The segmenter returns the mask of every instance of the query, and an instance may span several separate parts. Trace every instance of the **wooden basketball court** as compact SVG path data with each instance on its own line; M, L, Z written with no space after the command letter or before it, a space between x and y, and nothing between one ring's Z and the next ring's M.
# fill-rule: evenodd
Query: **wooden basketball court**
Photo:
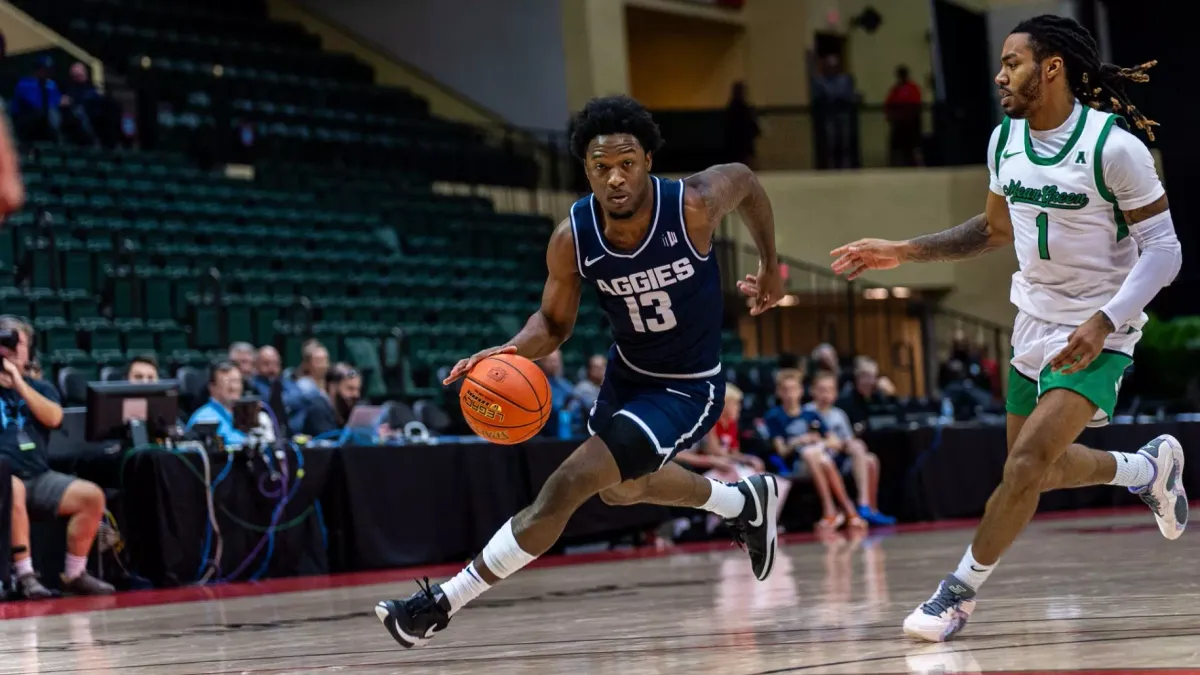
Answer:
M607 554L545 560L513 577L454 618L449 630L423 649L405 651L395 644L374 616L373 605L380 598L413 592L412 571L287 580L212 588L133 593L106 599L75 599L0 605L0 673L120 673L124 674L283 673L716 673L735 675L787 673L925 673L1035 671L1135 673L1165 670L1200 673L1200 585L1195 562L1200 552L1200 532L1169 543L1159 535L1148 511L1123 511L1117 515L1037 520L986 585L972 624L950 645L921 645L902 636L901 620L957 562L971 534L969 524L916 528L856 541L803 537L783 548L772 578L761 585L752 578L744 553L727 545L688 547L665 553ZM456 565L414 571L439 579L457 570Z

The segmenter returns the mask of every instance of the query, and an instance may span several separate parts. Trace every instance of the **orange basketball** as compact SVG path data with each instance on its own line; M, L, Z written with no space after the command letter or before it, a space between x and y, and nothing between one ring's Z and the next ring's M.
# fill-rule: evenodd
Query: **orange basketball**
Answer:
M548 420L552 407L551 393L548 380L538 366L526 358L512 354L501 354L482 359L466 376L460 394L460 404L467 423L476 434L494 443L506 445L520 443L536 435Z

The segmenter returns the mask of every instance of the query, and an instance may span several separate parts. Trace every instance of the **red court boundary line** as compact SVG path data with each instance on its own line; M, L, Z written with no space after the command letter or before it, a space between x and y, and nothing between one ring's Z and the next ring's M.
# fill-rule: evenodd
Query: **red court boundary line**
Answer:
M1038 670L987 671L989 675L1125 675L1200 675L1200 669L1189 669L1166 667L1162 668L1126 669L1072 669Z
M423 577L443 577L458 573L464 562L384 570L273 579L256 582L243 582L219 585L131 591L103 597L75 597L36 601L0 602L0 620L16 619L179 603L232 599L276 594L302 592L408 581ZM728 540L681 544L663 549L647 547L578 554L547 556L532 562L531 569L653 558L728 550L732 545ZM978 523L978 519L956 519L906 524L871 530L876 534L908 534L971 528ZM1144 506L1092 509L1038 514L1035 521L1062 521L1145 512ZM781 542L786 545L816 542L818 538L812 532L781 535ZM1045 671L1050 672L1070 672L1083 675L1132 675L1162 671ZM1172 672L1200 675L1200 670Z

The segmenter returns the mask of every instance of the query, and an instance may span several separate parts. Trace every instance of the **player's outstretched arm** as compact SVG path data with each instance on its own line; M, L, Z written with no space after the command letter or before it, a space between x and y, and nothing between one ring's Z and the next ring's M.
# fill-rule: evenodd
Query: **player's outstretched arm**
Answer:
M577 317L582 285L576 262L573 233L569 219L559 224L551 236L547 252L548 277L545 284L540 308L530 316L522 330L504 345L486 349L458 362L442 384L449 384L466 374L482 359L500 353L514 353L535 361L553 352L571 335Z
M757 298L750 314L757 315L777 305L784 295L782 278L779 271L775 240L773 211L768 197L753 171L744 164L733 163L715 166L684 179L688 189L685 195L685 218L689 234L694 242L709 242L725 216L736 210L749 230L759 252L760 264L757 275L748 275L747 280L738 284L744 294Z
M1012 226L1004 197L989 190L985 213L980 214L952 228L905 241L893 241L878 239L863 239L841 247L830 252L836 259L831 266L836 273L845 275L852 280L862 275L865 271L891 269L907 262L955 261L973 257L1011 243L1013 239Z

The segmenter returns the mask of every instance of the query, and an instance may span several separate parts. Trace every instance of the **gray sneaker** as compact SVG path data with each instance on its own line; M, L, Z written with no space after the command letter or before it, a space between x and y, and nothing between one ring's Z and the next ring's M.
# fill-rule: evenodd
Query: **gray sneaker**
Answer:
M85 571L78 576L69 580L64 577L61 578L63 593L74 595L109 595L115 592L114 586L92 576Z
M1187 495L1183 485L1184 453L1179 441L1171 435L1161 435L1139 449L1138 453L1148 458L1154 466L1155 473L1149 485L1139 489L1130 488L1131 492L1139 496L1153 511L1161 533L1169 540L1180 538L1188 523L1188 506Z
M28 600L34 600L45 599L55 597L55 593L41 584L39 576L35 571L18 577L19 591L24 598Z

